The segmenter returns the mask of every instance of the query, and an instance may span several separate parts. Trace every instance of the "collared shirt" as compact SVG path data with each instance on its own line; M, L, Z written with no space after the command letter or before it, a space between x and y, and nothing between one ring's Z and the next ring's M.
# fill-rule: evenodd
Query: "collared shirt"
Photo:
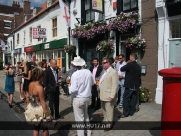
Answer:
M92 85L94 84L92 76L92 74L89 70L85 69L81 68L83 69L78 70L75 72L73 74L71 78L71 85L69 89L69 93L71 94L71 93L76 97L82 98L86 98L91 96Z
M50 67L54 76L55 80L56 84L57 82L57 75L56 70L55 70L51 67Z
M95 78L98 66L99 65L95 66L94 67L92 74L94 83L95 83Z
M120 68L121 70L121 66L122 67L127 64L126 63L124 60L121 64L119 61L120 65L118 71L118 75L122 75L124 79L125 77L125 72L121 72Z
M104 74L101 76L99 84L99 89L100 87L101 82L102 83L104 77L111 68L110 66L106 71L104 68Z

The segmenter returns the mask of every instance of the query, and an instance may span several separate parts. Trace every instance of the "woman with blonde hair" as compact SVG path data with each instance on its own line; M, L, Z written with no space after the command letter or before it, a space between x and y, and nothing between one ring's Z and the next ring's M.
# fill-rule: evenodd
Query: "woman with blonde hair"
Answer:
M44 97L44 90L42 86L42 84L44 76L44 71L39 67L37 67L32 70L32 81L29 86L28 91L27 104L27 108L31 106L36 107L41 106L41 107L42 110L39 110L43 112L39 113L38 113L34 116L38 117L42 117L42 119L45 114L45 116L47 121L51 121L52 119L51 114L50 116L50 111L45 102ZM35 126L33 132L33 136L37 136L39 135L39 131L41 127L41 125L37 125L39 126ZM49 136L49 133L48 128L44 127L43 128L43 136Z

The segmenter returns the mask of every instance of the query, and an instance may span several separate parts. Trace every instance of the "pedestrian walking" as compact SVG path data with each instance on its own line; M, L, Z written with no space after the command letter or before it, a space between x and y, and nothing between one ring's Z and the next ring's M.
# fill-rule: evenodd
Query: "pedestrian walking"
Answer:
M91 71L94 83L94 85L92 87L92 102L89 108L94 108L94 110L96 110L100 109L101 106L100 101L100 93L98 89L97 90L96 80L98 83L100 79L100 75L103 69L104 68L97 63L99 62L98 58L94 58L92 62L93 64L93 66L91 66L90 71Z
M104 72L101 77L99 85L100 91L100 95L102 110L104 117L104 122L110 123L111 127L109 128L105 128L104 131L109 131L112 127L113 117L114 109L114 105L117 97L116 97L118 85L118 74L115 69L113 69L111 65L112 63L111 59L107 58L104 58L102 62L102 67L103 65Z
M141 82L140 84L141 74L141 69L140 65L138 65L136 61L137 57L137 55L136 53L132 53L130 56L130 61L132 61L126 64L128 65L123 66L121 69L121 71L126 72L125 78L125 82L124 84L125 90L123 98L123 114L118 117L120 118L124 118L129 116L133 116L135 112L136 102L137 98L136 100L137 90L139 89Z
M56 119L62 119L64 118L59 115L59 96L60 92L59 91L59 87L60 83L58 83L58 76L57 63L55 59L51 59L50 62L50 67L48 67L45 71L45 77L43 82L44 86L44 89L48 97L49 105L51 112L52 117L54 117Z
M15 90L15 86L14 81L15 71L10 63L8 63L6 69L5 67L5 71L4 71L6 75L5 84L5 90L8 94L7 95L9 106L10 108L14 107L12 105L13 98L13 94Z
M89 123L88 109L88 105L90 100L91 94L92 85L94 84L93 81L92 75L90 71L86 69L83 68L84 64L85 66L85 62L82 58L81 59L79 55L77 58L76 56L72 62L72 63L77 69L77 71L73 73L73 74L71 78L71 84L69 88L69 93L73 94L74 95L73 102L73 107L75 120L76 122ZM77 130L77 132L78 136L84 136L84 130ZM91 130L86 130L87 136L91 136Z
M39 132L42 127L43 130L43 136L49 136L49 133L48 128L43 126L40 121L43 119L44 116L44 114L47 121L51 121L52 119L50 111L44 100L44 91L42 86L42 82L44 77L44 71L40 68L42 67L37 67L32 70L32 81L29 85L27 99L27 105L25 113L26 120L31 122L35 121L36 118L37 120L37 122L34 123L37 125L34 125L33 136L39 136ZM40 122L37 126L38 120ZM32 115L34 114L35 116Z

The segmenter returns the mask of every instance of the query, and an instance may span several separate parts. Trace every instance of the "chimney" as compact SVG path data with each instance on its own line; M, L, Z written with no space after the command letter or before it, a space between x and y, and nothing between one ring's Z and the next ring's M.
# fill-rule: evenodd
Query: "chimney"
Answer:
M23 10L25 14L31 14L30 4L32 4L28 1L30 0L24 0L24 10Z
M18 1L17 3L17 7L20 7L20 3Z
M14 7L14 2L13 0L12 6Z

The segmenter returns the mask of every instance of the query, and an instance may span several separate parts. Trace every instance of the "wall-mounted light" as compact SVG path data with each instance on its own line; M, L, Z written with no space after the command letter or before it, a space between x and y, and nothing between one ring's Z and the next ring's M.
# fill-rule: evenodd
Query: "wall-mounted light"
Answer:
M75 9L72 11L75 16L77 13L77 9Z
M147 66L145 65L141 65L141 74L145 75L147 71Z

